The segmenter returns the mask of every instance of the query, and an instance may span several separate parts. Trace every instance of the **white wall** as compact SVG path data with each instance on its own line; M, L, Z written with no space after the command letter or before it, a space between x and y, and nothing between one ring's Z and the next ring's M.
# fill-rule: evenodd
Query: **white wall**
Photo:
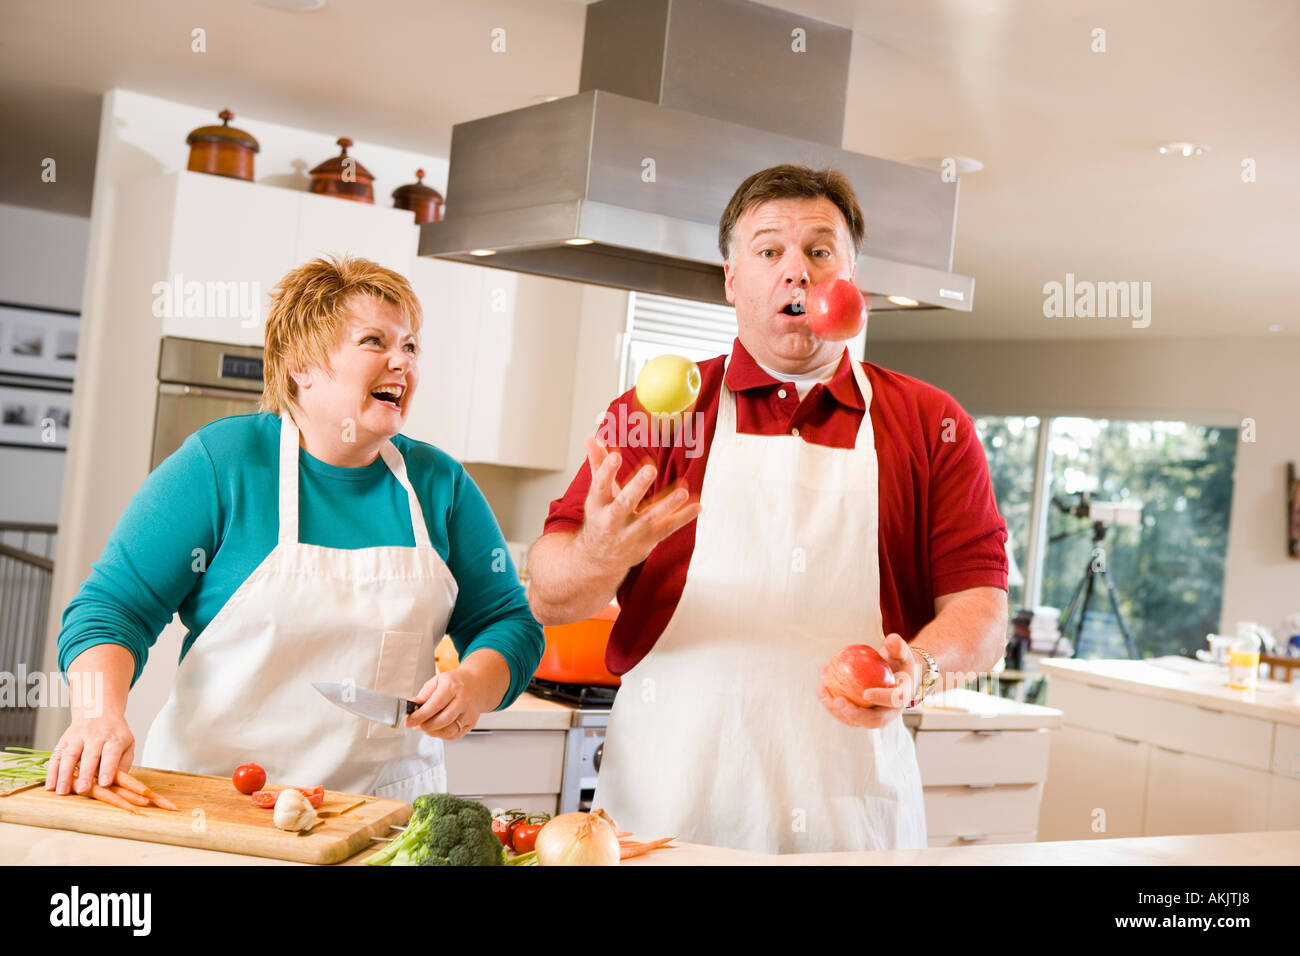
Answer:
M80 310L90 225L86 218L0 204L0 302L60 309ZM54 524L58 522L65 461L64 451L0 447L0 520Z
M184 139L191 129L214 122L216 107L181 104L116 88L104 95L83 291L80 297L82 328L73 400L72 423L58 523L61 528L43 670L57 670L57 637L61 614L99 555L120 514L147 474L156 385L149 375L122 375L120 369L156 362L160 320L123 304L136 301L123 296L122 287L132 281L149 285L160 276L127 277L137 257L131 252L137 243L147 244L159 229L154 211L132 207L129 191L148 179L185 168L189 153ZM236 124L260 140L255 163L255 182L306 190L306 171L339 151L334 141L344 131L316 132L261 121L241 114ZM428 184L444 191L448 161L361 142L348 151L375 176L376 206L391 206L390 192L399 185L413 181L415 168L424 167ZM129 699L128 721L140 745L172 681L183 628L175 620L157 640L145 672ZM51 748L68 721L67 710L43 709L36 731L37 747Z
M1256 441L1239 443L1230 524L1225 587L1220 632L1228 633L1236 620L1252 620L1275 629L1285 615L1300 611L1300 562L1286 555L1285 496L1286 462L1300 462L1300 344L1294 338L1191 339L1180 341L985 342L867 343L867 360L925 380L950 392L970 414L1041 415L1068 414L1097 417L1184 420L1239 427L1246 417L1255 420Z

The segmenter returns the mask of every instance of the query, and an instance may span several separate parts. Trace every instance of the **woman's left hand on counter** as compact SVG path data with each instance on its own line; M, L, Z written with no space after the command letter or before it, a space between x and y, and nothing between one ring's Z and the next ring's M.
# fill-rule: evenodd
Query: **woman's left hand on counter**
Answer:
M414 699L421 706L406 718L406 727L417 727L428 735L449 741L464 737L475 726L482 712L482 705L479 699L479 679L473 672L461 667L437 674L426 682Z

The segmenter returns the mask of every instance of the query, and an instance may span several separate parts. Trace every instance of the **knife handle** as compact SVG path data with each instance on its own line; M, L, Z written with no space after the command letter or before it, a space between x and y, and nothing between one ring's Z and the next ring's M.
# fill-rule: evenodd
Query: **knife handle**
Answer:
M406 700L405 703L405 711L407 716L408 716L415 712L420 705L414 701Z

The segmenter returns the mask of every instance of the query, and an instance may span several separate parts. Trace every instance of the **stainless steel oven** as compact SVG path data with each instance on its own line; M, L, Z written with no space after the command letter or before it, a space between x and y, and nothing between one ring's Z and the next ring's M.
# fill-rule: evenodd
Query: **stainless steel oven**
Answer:
M206 424L223 417L257 412L263 387L263 351L261 347L232 345L168 336L161 341L156 412L150 470L154 468L179 447L189 435Z

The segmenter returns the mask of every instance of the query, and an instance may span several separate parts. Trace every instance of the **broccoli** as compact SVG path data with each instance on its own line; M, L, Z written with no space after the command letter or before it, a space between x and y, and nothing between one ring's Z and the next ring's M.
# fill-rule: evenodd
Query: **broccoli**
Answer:
M392 841L379 853L365 861L366 865L417 866L500 865L505 864L506 852L498 837L492 832L490 811L480 803L446 793L434 793L418 797L413 804L413 811L404 833Z

